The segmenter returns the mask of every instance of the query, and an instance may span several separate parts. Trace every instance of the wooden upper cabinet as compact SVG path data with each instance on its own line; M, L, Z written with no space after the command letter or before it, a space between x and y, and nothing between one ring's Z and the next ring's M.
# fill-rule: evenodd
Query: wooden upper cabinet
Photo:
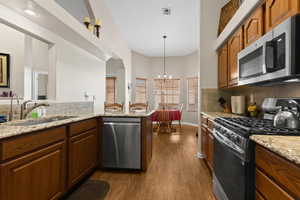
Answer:
M231 87L237 85L238 81L238 54L243 48L243 29L242 27L229 39L228 46L228 85Z
M228 47L226 43L219 51L218 54L218 82L219 88L226 88L228 85L228 51Z
M299 13L299 4L300 6L299 0L267 0L266 3L266 31L268 31L285 20L289 17Z
M17 159L1 164L1 184L0 200L57 200L65 191L65 178L66 180L65 171L65 160L66 155L65 142L60 142L53 145L26 155Z
M260 38L263 35L264 31L264 11L262 6L258 8L249 19L245 22L244 29L244 45L245 47L249 45L253 42Z

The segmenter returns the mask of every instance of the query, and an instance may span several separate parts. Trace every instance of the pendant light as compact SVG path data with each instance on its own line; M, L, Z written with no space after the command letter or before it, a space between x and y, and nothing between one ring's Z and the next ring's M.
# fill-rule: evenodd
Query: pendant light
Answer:
M163 37L164 44L164 48L163 63L163 75L158 75L159 80L160 79L162 78L164 80L168 79L172 79L172 75L170 75L168 76L166 72L166 41L167 37L165 34Z

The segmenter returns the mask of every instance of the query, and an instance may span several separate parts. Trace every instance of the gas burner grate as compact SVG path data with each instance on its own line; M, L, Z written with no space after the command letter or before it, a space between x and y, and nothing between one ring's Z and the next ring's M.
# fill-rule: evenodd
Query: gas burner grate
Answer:
M264 120L249 118L218 118L214 121L221 123L222 124L223 122L231 124L239 128L241 128L245 130L251 135L251 134L270 135L285 135L296 136L300 136L300 129L277 128L273 126L273 121L271 120Z

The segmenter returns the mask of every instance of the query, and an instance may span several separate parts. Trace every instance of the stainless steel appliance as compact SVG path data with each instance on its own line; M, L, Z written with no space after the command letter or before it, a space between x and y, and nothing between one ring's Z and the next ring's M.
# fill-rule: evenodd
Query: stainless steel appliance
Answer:
M102 166L105 168L128 169L141 169L141 118L123 118L107 117L102 119L104 124L102 134Z
M254 172L253 151L251 151L250 145L254 145L250 141L246 130L244 130L222 118L215 120L214 138L214 166L213 185L213 189L214 193L218 200L254 200Z
M243 50L238 55L238 70L239 78L238 85L255 84L270 85L278 83L293 82L300 81L299 77L300 73L300 59L297 55L300 50L300 41L299 37L300 31L300 15L291 17L267 33L261 38Z
M292 110L296 111L295 107L298 107L294 102L300 103L300 99L274 99L270 98L265 100L263 104L264 114L264 118L262 119L249 118L245 117L231 118L219 118L215 119L214 136L214 160L213 191L218 200L255 200L255 182L254 184L255 176L254 143L249 138L252 134L265 135L287 135L300 136L300 129L296 129L287 127L278 127L274 126L274 119L280 108L287 107Z
M300 98L266 98L263 103L262 107L264 111L264 118L267 119L274 120L274 126L278 128L300 129Z

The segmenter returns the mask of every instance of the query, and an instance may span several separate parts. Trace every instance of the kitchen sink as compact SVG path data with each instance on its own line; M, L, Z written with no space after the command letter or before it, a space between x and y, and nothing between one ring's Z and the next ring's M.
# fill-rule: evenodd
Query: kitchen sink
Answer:
M54 116L56 117L52 117L37 119L32 119L24 121L10 123L7 125L14 126L29 126L42 124L47 123L59 121L69 119L75 118L78 116Z

